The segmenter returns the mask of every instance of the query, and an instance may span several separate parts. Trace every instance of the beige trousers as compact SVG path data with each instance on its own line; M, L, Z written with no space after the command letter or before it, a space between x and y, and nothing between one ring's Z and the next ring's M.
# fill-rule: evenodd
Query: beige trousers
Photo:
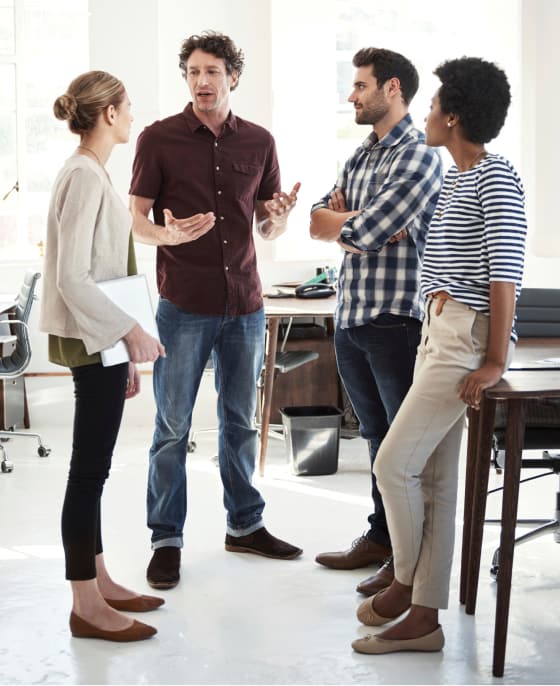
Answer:
M459 454L465 419L466 405L458 397L458 383L471 371L480 367L486 353L489 318L454 300L443 301L428 298L421 342L418 350L413 383L376 456L374 470L385 505L395 564L395 577L400 583L413 586L412 603L433 608L447 608L454 543ZM439 304L441 311L436 315Z

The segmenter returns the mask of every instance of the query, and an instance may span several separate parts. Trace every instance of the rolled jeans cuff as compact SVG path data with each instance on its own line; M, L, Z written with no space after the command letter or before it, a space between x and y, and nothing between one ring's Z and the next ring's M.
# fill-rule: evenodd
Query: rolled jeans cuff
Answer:
M253 533L264 526L264 522L260 518L257 522L245 528L241 529L233 529L228 525L226 529L228 535L235 537L240 537L252 534Z
M163 547L172 547L183 548L183 541L182 537L175 536L155 541L153 541L151 546L152 550L156 550Z

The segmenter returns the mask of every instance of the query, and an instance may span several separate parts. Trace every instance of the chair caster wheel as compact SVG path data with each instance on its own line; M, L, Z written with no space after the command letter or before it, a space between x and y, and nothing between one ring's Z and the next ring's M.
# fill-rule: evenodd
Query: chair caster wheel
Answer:
M51 453L51 449L45 446L41 445L38 449L38 455L41 457L46 457Z
M187 451L188 453L192 453L196 451L197 445L195 441L189 441L187 447Z
M490 575L495 579L493 580L497 580L498 577L499 567L498 565L492 565L490 569Z
M1 463L1 471L4 473L8 473L12 472L14 467L12 463L7 461L5 461Z

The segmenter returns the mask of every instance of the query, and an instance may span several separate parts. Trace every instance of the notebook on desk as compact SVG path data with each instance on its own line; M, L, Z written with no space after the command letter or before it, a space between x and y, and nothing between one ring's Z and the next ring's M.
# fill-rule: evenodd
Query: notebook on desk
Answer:
M159 339L158 332L146 276L142 274L98 282L97 285L112 302L137 321L144 330L152 336ZM100 352L103 366L113 366L130 360L127 346L122 339L112 346Z

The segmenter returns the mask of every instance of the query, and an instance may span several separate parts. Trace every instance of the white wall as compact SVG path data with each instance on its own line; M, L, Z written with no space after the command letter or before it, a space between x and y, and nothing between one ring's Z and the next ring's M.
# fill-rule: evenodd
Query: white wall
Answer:
M535 287L560 287L560 234L558 206L560 183L560 170L556 129L556 117L560 109L560 92L557 66L560 58L558 35L560 27L560 3L556 0L525 0L523 22L524 70L523 79L524 87L523 136L524 156L522 173L527 193L527 205L529 225L531 230L525 273L525 284Z
M334 69L327 51L309 53L306 42L306 31L313 30L324 49L331 43L333 27L327 20L336 0L215 0L204 2L183 0L90 0L90 41L91 67L109 70L124 81L132 101L135 119L132 143L116 148L108 166L114 185L126 201L136 136L147 123L181 110L188 101L188 92L179 72L177 56L182 38L209 28L230 34L246 54L246 67L237 90L231 95L234 112L270 128L277 138L285 189L298 179L303 183L299 207L289 230L300 232L306 241L308 210L316 195L316 189L328 187L335 175L321 134L332 129L334 107L330 107ZM559 286L560 243L555 202L559 176L553 125L560 98L556 68L560 55L557 37L560 24L560 3L556 0L523 0L522 36L523 54L523 131L521 171L527 191L530 230L525 279L526 286L551 287ZM274 259L274 246L257 238L259 268L265 288L278 280L307 278L315 265L307 261ZM16 292L27 263L0 264L0 293ZM59 371L46 360L46 337L34 330L32 339L34 353L31 371ZM154 281L154 248L138 246L139 267ZM31 318L35 328L38 307ZM298 137L289 135L298 128ZM39 261L32 266L40 271Z

